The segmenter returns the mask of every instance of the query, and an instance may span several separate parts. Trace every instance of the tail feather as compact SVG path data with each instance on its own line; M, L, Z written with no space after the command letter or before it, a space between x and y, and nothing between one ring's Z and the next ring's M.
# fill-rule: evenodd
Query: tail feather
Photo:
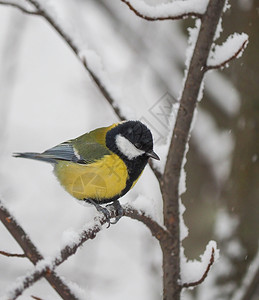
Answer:
M52 163L56 163L56 160L54 158L44 154L31 152L27 152L23 153L13 153L13 157L19 157L24 158L37 160Z

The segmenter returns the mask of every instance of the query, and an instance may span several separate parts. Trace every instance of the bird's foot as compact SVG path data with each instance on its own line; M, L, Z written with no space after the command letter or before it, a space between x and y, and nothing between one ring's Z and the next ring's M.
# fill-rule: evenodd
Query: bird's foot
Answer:
M107 207L111 206L112 207L116 210L116 216L114 221L109 223L113 224L116 224L120 219L123 215L123 209L119 201L117 200L116 200L111 204L107 205Z
M100 212L105 216L108 226L107 224L107 228L109 228L111 223L112 224L114 224L110 221L111 217L109 210L106 208L101 206L91 199L86 199L87 202L93 205L94 205L98 212Z

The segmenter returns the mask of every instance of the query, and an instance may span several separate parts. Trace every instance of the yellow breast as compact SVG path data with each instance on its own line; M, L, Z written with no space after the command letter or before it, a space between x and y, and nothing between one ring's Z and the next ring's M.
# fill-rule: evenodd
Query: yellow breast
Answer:
M105 156L100 160L89 165L77 164L72 162L60 161L56 164L54 171L61 184L71 195L80 200L89 198L99 200L103 200L111 198L119 194L126 186L128 175L126 164L115 154Z

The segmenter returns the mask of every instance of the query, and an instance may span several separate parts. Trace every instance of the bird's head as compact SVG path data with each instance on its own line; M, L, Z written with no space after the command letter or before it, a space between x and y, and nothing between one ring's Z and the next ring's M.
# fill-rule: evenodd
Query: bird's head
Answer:
M126 121L120 123L107 132L106 140L106 144L108 148L114 152L122 155L128 159L128 160L132 160L138 157L142 156L148 158L150 157L159 160L158 156L153 150L153 140L151 132L144 124L139 121Z

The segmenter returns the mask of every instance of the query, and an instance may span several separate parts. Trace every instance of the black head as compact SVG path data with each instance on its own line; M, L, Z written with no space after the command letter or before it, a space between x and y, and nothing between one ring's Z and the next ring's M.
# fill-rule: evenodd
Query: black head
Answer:
M127 121L121 123L112 129L107 133L106 141L107 147L114 151L114 147L124 156L128 159L132 160L140 156L151 157L155 159L160 159L157 155L153 150L153 140L152 135L150 131L144 124L139 121Z

